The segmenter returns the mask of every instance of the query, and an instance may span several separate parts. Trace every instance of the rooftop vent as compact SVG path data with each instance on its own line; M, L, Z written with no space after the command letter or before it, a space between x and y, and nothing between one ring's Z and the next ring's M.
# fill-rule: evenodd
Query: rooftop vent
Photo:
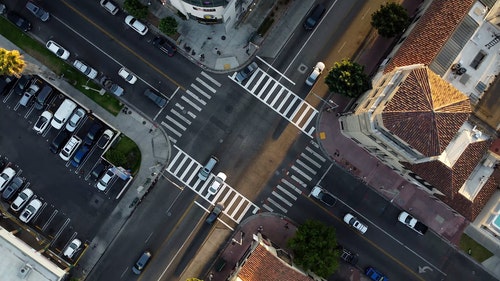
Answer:
M26 263L23 267L21 267L17 275L19 277L22 279L26 279L27 276L32 269L32 266L30 264Z

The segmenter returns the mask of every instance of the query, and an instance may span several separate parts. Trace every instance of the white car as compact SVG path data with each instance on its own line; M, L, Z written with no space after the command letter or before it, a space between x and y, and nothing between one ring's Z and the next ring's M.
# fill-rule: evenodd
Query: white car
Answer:
M363 234L366 232L368 227L360 222L357 218L352 215L352 214L349 213L345 215L343 220L346 223L357 230Z
M118 71L118 75L120 76L129 83L132 84L133 84L137 81L137 77L130 71L127 69L123 67Z
M145 24L141 22L137 19L130 15L128 15L125 19L125 23L128 25L137 32L142 35L144 35L148 32L148 28Z
M71 259L79 248L80 248L81 244L82 244L80 240L75 238L68 246L64 252L63 255Z
M317 63L313 69L312 73L310 75L306 80L306 85L311 86L315 83L317 79L323 71L325 67L324 63L322 62L317 62Z
M112 130L108 129L107 128L97 142L97 146L102 149L104 149L108 144L113 137L114 136L114 132Z
M216 177L215 177L208 190L208 193L212 195L215 195L218 191L220 187L224 184L224 182L227 178L226 174L222 173L224 172L219 172Z
M12 210L17 212L18 211L29 201L34 194L34 193L31 189L27 188L25 188L20 192L16 198L12 203L10 206L10 207Z
M22 222L27 223L31 220L40 209L42 207L42 203L41 201L37 199L34 199L30 201L30 202L25 208L19 217L19 218Z
M38 118L34 125L33 129L39 134L41 134L45 131L49 124L52 119L53 115L50 111L44 111Z
M48 49L53 53L60 58L64 60L68 59L70 55L70 52L65 49L57 43L51 40L49 40L46 44L47 49Z
M84 110L85 109L79 108L75 111L74 111L65 127L67 131L72 132L73 132L86 114L86 111Z
M97 76L98 72L93 68L84 62L79 60L76 60L73 62L73 66L81 72L91 79L95 79Z
M113 172L113 168L109 168L107 171L96 184L97 188L101 191L105 191L107 189L108 185L113 178L115 177L115 173Z
M2 172L0 175L0 191L2 191L12 179L15 175L16 174L15 170L9 167L6 167Z

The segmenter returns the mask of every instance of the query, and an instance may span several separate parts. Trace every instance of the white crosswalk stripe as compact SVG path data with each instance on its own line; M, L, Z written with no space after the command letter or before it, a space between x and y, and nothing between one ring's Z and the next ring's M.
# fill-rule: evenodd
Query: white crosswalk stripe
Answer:
M169 138L173 143L177 143L177 142L203 109L207 104L216 92L217 88L221 88L222 84L208 74L202 71L192 84L186 89L185 93L181 93L180 99L178 99L172 107L167 106L166 111L165 109L166 114L160 122L166 130Z
M279 212L286 213L288 209L293 206L293 202L297 200L302 193L314 184L313 179L318 175L318 171L323 167L325 167L331 163L326 161L328 160L319 153L322 153L320 146L312 139L305 148L298 156L298 157L290 167L285 176L280 181L262 206L262 208L270 212Z
M315 130L315 124L314 120L319 112L304 100L288 89L278 81L259 68L249 78L241 83L237 82L235 79L237 72L228 77L233 80L244 89L264 103L290 122L311 138L313 138Z
M210 184L216 175L210 174L209 178L205 181L201 181L198 177L198 172L203 165L198 162L174 144L172 153L173 157L166 170L169 173L185 185L198 194L204 199L214 205L221 202L224 206L224 214L236 223L240 223L247 213L251 210L253 214L257 213L260 208L234 189L226 183L223 184L215 195L210 195L207 191Z

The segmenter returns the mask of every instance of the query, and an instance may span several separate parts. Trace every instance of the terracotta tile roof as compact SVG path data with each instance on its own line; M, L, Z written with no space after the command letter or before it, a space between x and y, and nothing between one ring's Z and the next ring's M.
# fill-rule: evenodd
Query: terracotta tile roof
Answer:
M457 26L468 12L476 0L434 0L429 7L424 13L408 36L388 64L384 70L385 73L392 71L394 68L408 65L419 64L430 65L445 43L453 33Z
M500 139L495 139L492 143L490 147L490 151L498 156L500 156Z
M423 65L423 67L412 70L399 86L398 90L391 98L383 110L382 114L383 126L392 133L426 156L433 156L440 155L446 148L471 113L470 99Z
M446 196L442 200L458 212L471 221L477 216L498 185L494 176L490 177L481 190L476 196L473 202L462 196L458 192L469 176L479 163L490 146L490 141L471 143L465 150L456 162L454 166L450 168L439 161L434 161L413 165L405 163L406 167L435 187Z
M298 281L312 281L313 279L296 270L271 253L263 246L260 243L251 254L238 273L238 277L243 281L287 281L291 280Z

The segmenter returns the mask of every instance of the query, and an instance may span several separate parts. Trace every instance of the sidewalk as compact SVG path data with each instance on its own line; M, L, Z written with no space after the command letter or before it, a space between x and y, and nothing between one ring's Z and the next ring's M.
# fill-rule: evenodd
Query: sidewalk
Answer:
M25 60L30 63L39 67L41 72L40 76L59 90L75 100L82 106L91 111L105 122L130 138L137 144L141 152L141 163L139 171L119 200L118 204L90 243L79 261L77 266L72 272L76 278L84 277L89 273L119 232L126 221L135 209L135 205L130 207L132 202L145 195L154 177L154 173L162 170L170 156L170 146L168 138L163 130L154 126L146 116L128 106L128 112L121 112L115 117L73 87L63 79L58 77L43 65L22 50L20 50ZM0 47L8 49L19 49L4 37L0 35Z

